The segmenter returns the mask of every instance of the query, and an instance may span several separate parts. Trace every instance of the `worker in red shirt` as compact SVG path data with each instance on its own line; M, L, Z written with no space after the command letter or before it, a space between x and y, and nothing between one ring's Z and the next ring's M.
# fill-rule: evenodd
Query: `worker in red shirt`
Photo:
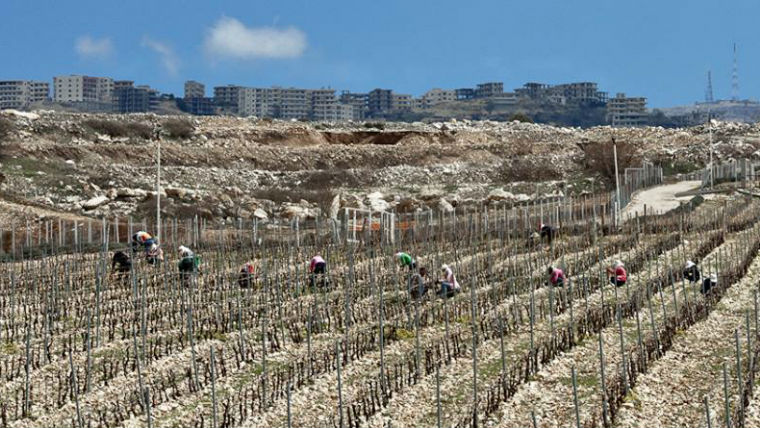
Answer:
M627 280L627 273L621 260L616 260L612 266L607 268L607 272L610 276L610 283L616 286L621 286L625 284Z

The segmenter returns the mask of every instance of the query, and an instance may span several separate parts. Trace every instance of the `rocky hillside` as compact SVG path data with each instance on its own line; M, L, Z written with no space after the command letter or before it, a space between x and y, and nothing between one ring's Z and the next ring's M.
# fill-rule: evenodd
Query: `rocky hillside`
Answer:
M494 200L526 200L537 194L589 191L591 185L604 185L589 167L587 147L612 140L630 147L630 162L637 164L644 159L665 165L666 170L686 171L703 165L708 156L708 131L705 126L683 129L641 128L636 129L590 128L565 128L523 123L453 121L438 123L371 123L339 124L291 122L225 117L187 118L150 115L103 115L4 111L0 113L2 195L7 200L47 209L89 216L116 215L150 216L155 210L156 156L157 138L161 139L163 206L167 215L183 217L199 215L209 218L272 218L311 217L349 206L410 211L427 206L443 207ZM718 159L760 156L760 126L723 123L713 125Z

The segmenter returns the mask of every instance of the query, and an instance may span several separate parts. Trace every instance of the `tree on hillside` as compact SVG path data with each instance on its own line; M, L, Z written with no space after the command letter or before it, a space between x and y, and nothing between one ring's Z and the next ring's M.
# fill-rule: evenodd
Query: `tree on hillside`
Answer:
M9 119L5 118L0 118L0 142L4 143L11 133L13 129L13 123Z
M0 158L7 156L5 147L6 147L9 141L12 132L14 128L13 122L9 119L0 117ZM0 175L0 182L4 181L4 176Z
M508 120L511 121L515 121L529 123L534 123L533 119L529 116L526 114L522 112L518 112L511 115Z
M614 138L604 142L592 142L581 145L584 155L584 166L590 171L599 174L611 184L615 182L615 167L613 145L617 144L618 173L623 174L625 168L632 166L636 153L636 149L634 145L628 142L615 142Z

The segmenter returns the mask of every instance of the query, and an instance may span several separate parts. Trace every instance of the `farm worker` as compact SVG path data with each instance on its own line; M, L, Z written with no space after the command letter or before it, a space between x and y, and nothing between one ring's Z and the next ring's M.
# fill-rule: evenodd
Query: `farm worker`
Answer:
M694 283L700 280L701 275L699 270L696 264L690 260L686 262L683 272L683 277L691 283Z
M621 260L616 260L612 266L607 268L607 272L610 276L610 283L616 286L620 286L624 285L627 280L627 273Z
M441 266L442 273L444 278L441 282L441 288L437 294L447 297L451 297L457 294L461 289L451 268L446 264Z
M416 267L416 263L414 259L408 254L404 252L399 252L394 255L399 261L401 268L408 267L409 271L413 271Z
M193 273L196 269L199 263L199 259L195 255L193 251L184 245L180 245L178 251L180 256L180 260L178 266L180 273Z
M547 244L551 244L553 239L555 238L557 233L557 229L546 224L541 223L539 227L539 232L541 240L546 240Z
M160 263L164 260L163 251L160 247L156 242L152 242L146 251L146 261L152 265Z
M428 292L427 277L427 269L424 267L420 267L418 273L416 273L410 278L409 287L410 296L414 299L418 299L424 296Z
M133 234L132 239L132 249L135 253L141 245L147 249L154 241L152 236L146 232L141 230Z
M317 275L324 275L326 272L326 261L318 254L311 258L309 267L310 277L310 283L312 288L316 285L316 281ZM323 283L324 286L324 280Z
M241 288L248 288L251 284L253 280L255 272L255 267L254 262L251 261L244 263L239 272L238 283Z
M549 266L547 270L547 274L549 275L549 281L553 286L557 286L562 287L564 284L565 277L564 273L561 269L553 267L554 266Z
M128 254L122 251L118 251L114 253L112 260L112 274L117 273L121 274L129 272L131 269L131 260Z
M708 294L711 290L713 288L717 286L717 275L715 274L711 274L710 277L704 279L700 292L704 295Z

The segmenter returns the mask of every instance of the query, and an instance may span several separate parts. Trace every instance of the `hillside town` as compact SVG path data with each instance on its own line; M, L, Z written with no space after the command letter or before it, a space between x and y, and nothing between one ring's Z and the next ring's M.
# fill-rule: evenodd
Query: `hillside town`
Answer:
M520 106L531 104L585 108L606 108L604 121L615 126L641 126L647 124L648 114L645 97L630 97L621 92L611 97L594 82L579 82L555 84L529 82L511 91L505 91L504 83L496 81L479 83L474 86L452 89L433 88L417 97L389 89L377 88L367 92L338 91L331 88L316 89L275 87L266 88L235 85L216 86L208 94L204 83L191 80L184 82L184 95L180 98L160 91L147 85L135 85L135 81L82 75L53 76L52 89L48 81L12 80L0 81L0 109L26 110L47 105L82 112L107 113L130 113L155 112L161 109L164 103L174 104L181 111L194 115L230 115L302 120L343 122L370 119L403 119L405 114L416 113L423 116L443 106L456 110L461 106L481 103L487 112L506 110L521 111Z

